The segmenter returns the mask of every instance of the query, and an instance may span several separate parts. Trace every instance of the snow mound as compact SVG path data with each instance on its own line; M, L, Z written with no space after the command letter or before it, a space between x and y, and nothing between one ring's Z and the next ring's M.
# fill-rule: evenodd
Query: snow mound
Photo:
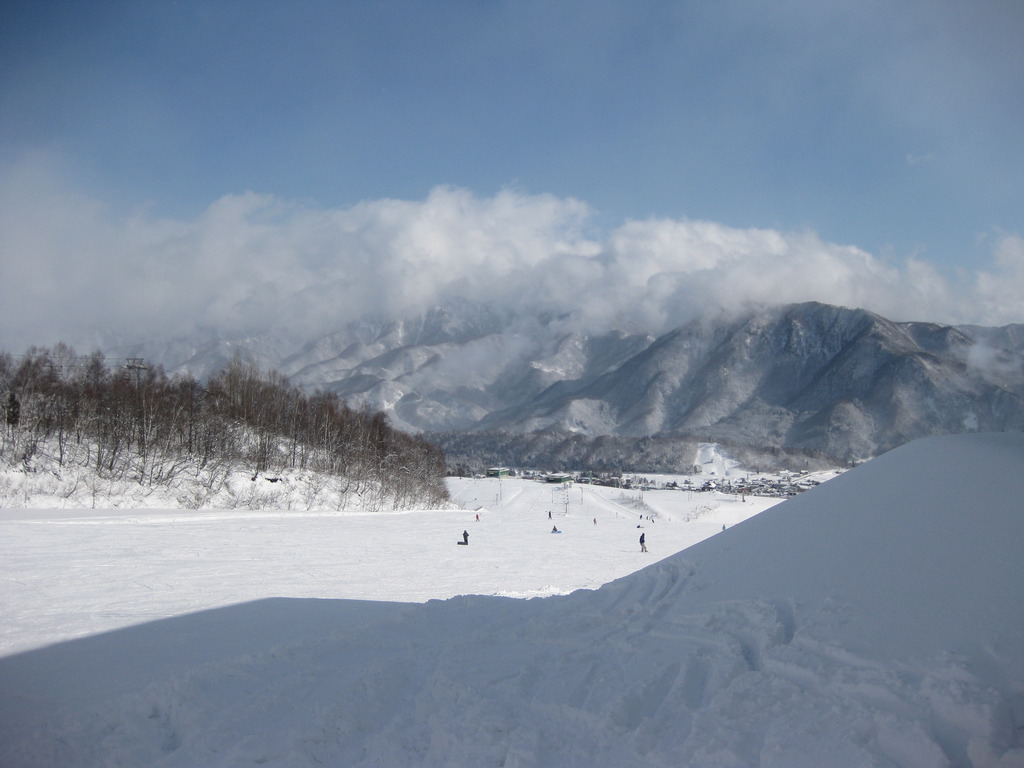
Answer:
M936 437L902 447L661 562L593 591L529 600L476 596L413 605L327 600L270 600L173 618L0 659L0 764L25 766L92 765L216 766L267 765L422 766L991 766L1024 766L1024 511L1024 434ZM971 480L985 466L991 479L983 488Z

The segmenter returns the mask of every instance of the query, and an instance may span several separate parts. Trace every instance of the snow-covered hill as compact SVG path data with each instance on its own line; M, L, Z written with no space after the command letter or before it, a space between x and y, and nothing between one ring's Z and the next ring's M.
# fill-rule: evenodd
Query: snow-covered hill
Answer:
M999 768L1024 765L1024 512L1024 433L952 435L913 442L663 560L594 590L532 600L471 596L417 604L337 600L265 599L127 628L0 658L0 762L6 765L337 766L969 766ZM438 546L444 573L491 574L498 563L514 578L516 561L496 557L517 542L502 536L481 547L493 511L486 511L469 547L455 547L448 520L423 547ZM633 520L608 516L596 525L586 516L563 518L561 536L540 532L528 543L544 563L560 558L554 547L576 548L595 532L619 525L635 546ZM76 577L37 552L6 577L13 583L42 567L53 579L40 582L39 602ZM201 550L194 559L166 562L152 583L167 590L181 573L203 566ZM250 567L272 583L281 559L268 560L239 537L239 556L260 559ZM337 536L336 557L360 558L364 544ZM131 611L111 578L109 612ZM373 538L372 552L388 552L387 535ZM657 542L659 522L645 529Z
M464 302L405 320L355 323L285 354L283 345L263 337L232 341L210 339L190 345L124 348L117 353L153 357L171 368L203 376L239 347L289 376L295 383L337 391L351 404L385 411L397 427L413 431L496 430L519 433L553 429L588 436L663 436L749 447L812 452L836 461L860 460L925 435L1024 428L1024 333L1019 325L996 329L892 322L869 312L811 303L763 308L739 314L702 317L658 336L632 324L599 332L582 330L571 316L515 317Z

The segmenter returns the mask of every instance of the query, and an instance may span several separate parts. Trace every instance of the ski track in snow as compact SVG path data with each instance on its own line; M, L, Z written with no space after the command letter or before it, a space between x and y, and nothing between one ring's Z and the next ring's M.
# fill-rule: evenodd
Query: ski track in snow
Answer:
M1024 766L1024 576L1017 557L1024 542L1020 505L1024 435L925 440L875 461L733 528L743 503L644 493L649 510L659 508L657 522L647 522L618 492L569 491L570 505L544 487L502 483L501 510L491 501L475 523L475 502L498 498L497 481L479 481L457 493L467 511L350 518L300 516L292 542L274 516L222 518L207 528L190 512L177 522L55 524L16 517L2 522L5 576L43 571L37 585L59 601L71 584L41 549L9 567L7 558L20 544L37 537L97 531L90 555L120 553L110 576L123 577L141 556L195 547L212 530L242 547L264 546L246 568L278 573L274 550L288 551L289 562L330 562L329 551L355 559L367 542L390 538L389 557L359 564L376 573L378 596L368 578L340 590L349 599L260 599L135 625L0 658L0 766ZM638 523L659 544L682 532L731 530L636 571ZM153 572L149 587L161 583L191 595L198 586L170 561ZM544 599L512 599L490 590L496 582L513 592L608 584ZM998 490L972 488L964 495L965 465L1003 478ZM146 607L145 595L116 582L108 588L108 602L127 591L126 606ZM456 598L465 578L486 587ZM303 580L265 580L256 593ZM436 554L438 568L424 570L425 550ZM462 529L470 531L470 547L455 546ZM546 512L567 533L553 537ZM368 526L340 538L337 526ZM148 605L166 605L173 588Z

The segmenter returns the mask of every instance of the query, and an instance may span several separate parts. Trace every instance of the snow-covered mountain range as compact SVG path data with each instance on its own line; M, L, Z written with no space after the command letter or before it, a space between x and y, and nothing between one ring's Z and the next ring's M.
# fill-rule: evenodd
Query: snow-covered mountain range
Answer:
M1024 325L991 328L891 321L867 311L810 303L755 309L743 313L699 318L660 335L626 322L615 328L586 332L569 316L515 317L466 302L403 320L358 322L304 345L265 335L227 341L216 337L120 349L201 377L220 366L238 349L285 374L302 386L338 391L350 404L384 410L398 428L416 431L504 431L520 434L551 429L588 436L667 437L712 441L739 446L812 452L837 460L863 459L918 437L936 434L1024 428Z

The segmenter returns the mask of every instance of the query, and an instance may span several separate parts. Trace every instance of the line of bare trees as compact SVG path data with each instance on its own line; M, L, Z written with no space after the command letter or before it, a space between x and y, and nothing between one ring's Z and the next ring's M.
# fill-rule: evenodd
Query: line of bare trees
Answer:
M256 476L291 470L309 470L341 479L345 491L358 495L369 508L437 506L448 497L443 480L445 461L441 450L422 439L390 428L384 413L351 409L332 392L305 393L274 371L267 372L237 357L203 384L188 376L168 376L162 368L134 364L113 366L99 352L80 358L69 346L60 343L52 348L33 348L23 355L0 354L0 394L6 420L1 451L8 460L28 463L41 445L51 446L59 466L69 461L90 466L105 477L133 479L148 485L166 484L182 472L241 466Z

